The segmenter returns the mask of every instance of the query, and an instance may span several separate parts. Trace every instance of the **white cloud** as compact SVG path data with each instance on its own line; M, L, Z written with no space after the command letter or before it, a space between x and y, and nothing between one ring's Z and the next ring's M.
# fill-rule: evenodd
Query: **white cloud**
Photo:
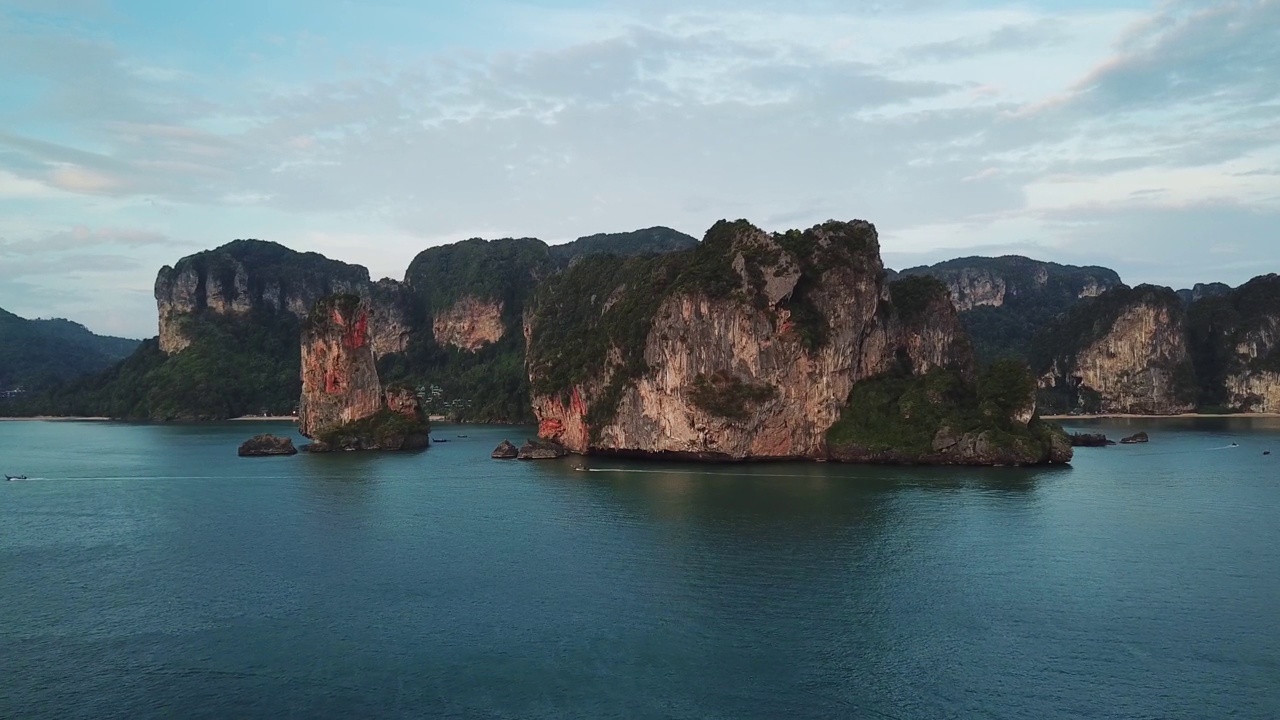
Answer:
M720 217L747 217L774 229L860 216L875 221L896 257L970 253L975 248L1019 248L1097 263L1127 263L1155 274L1158 266L1133 260L1158 254L1165 212L1195 223L1216 217L1245 255L1280 264L1280 249L1257 222L1280 199L1280 83L1276 0L1207 4L1170 1L1147 13L1103 8L1048 13L1027 5L980 8L923 2L888 9L871 3L799 2L782 12L762 4L650 0L626 11L503 6L503 27L525 29L499 50L480 45L436 52L403 45L327 59L324 74L307 79L278 57L344 52L327 38L294 34L253 48L262 58L243 76L205 77L195 69L140 56L93 36L45 33L34 38L0 28L0 71L46 88L13 114L0 114L0 202L27 203L24 218L0 221L8 237L40 238L77 223L94 227L133 225L204 248L238 237L261 237L324 252L393 277L424 246L477 234L566 238L664 223L697 235ZM128 249L155 267L176 260L178 247L160 244ZM1209 256L1209 243L1182 248L1189 258Z

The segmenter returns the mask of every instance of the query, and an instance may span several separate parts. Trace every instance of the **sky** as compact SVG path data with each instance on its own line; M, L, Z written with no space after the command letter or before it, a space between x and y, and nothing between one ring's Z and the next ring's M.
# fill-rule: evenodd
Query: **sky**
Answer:
M1128 283L1239 282L1280 269L1280 0L1127 2L1098 0L967 1L757 0L268 0L183 3L166 0L0 0L0 307L27 317L70 317L98 332L142 338L156 333L153 281L160 266L237 238L259 238L366 266L374 276L401 278L411 258L424 248L472 237L532 236L555 242L664 224L699 237L719 218L745 218L770 231L806 227L829 219L874 221L887 266L898 268L966 255L1022 254L1045 260L1114 267Z

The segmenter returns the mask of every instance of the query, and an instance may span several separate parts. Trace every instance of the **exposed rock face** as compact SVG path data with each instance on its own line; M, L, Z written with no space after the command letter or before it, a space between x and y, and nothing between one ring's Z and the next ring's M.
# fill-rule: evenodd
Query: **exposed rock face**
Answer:
M377 374L369 330L369 307L367 302L354 295L339 295L317 303L312 316L304 328L302 339L302 395L299 410L299 430L304 436L314 438L321 430L356 421L376 414L384 405L383 391Z
M1043 302L1060 303L1074 299L1093 297L1121 284L1120 279L1113 271L1104 268L1067 266L1016 256L1005 256L997 258L962 258L924 267L910 268L901 272L905 276L929 275L943 281L950 289L953 301L958 311L965 312L981 307L1002 307L1014 298L1029 300L1041 296Z
M1280 373L1268 371L1234 373L1226 378L1226 389L1228 393L1230 407L1246 412L1267 413L1280 413Z
M1149 435L1145 432L1140 432L1133 435L1121 439L1119 444L1140 444L1149 442Z
M505 440L492 452L491 457L495 459L516 459L519 455L519 448L507 440Z
M368 293L370 304L369 327L370 341L375 357L380 358L389 354L403 352L407 349L411 337L418 325L413 313L416 301L410 288L402 283L385 278L370 286ZM358 290L364 294L362 285Z
M534 410L540 421L539 434L577 453L609 452L709 459L827 458L826 432L837 421L855 383L904 365L917 374L942 365L957 365L967 374L972 358L944 290L901 298L885 283L875 228L867 222L829 223L801 232L773 237L741 221L718 224L691 257L674 257L669 268L658 264L636 266L635 277L622 276L593 290L577 304L600 317L598 328L627 323L645 302L657 303L641 346L630 350L614 345L599 361L602 367L562 393L544 391L565 351L557 339L559 316L574 300L557 298L550 287L527 318ZM629 371L641 360L646 372ZM642 280L666 285L640 286Z
M179 353L190 345L190 339L184 331L184 320L198 313L206 312L226 316L244 316L254 312L287 313L299 319L305 318L316 301L327 295L349 293L374 298L373 332L375 350L379 355L403 350L407 340L412 302L394 281L385 280L373 285L365 268L327 259L315 253L299 253L274 243L252 240L238 240L218 248L184 258L174 266L162 268L154 285L159 315L159 348L167 354Z
M1044 332L1040 340L1042 348L1039 359L1042 387L1072 396L1073 406L1104 413L1173 414L1189 411L1195 407L1195 372L1191 363L1185 313L1176 295L1169 289L1142 285L1136 289L1118 288L1078 307Z
M294 455L298 452L289 438L284 438L269 434L261 434L244 442L238 449L238 455L242 457L250 457Z
M792 309L778 303L798 284L800 263L770 236L750 226L729 229L723 243L736 293L758 279L761 308L733 297L714 297L702 292L672 292L659 304L642 350L644 363L650 370L622 390L613 419L594 429L588 419L591 405L608 401L601 397L624 361L620 354L613 353L606 372L572 389L567 398L551 395L534 395L534 410L540 421L540 435L581 454L591 449L727 459L825 456L824 432L834 422L855 380L885 370L891 361L887 326L875 313L888 296L879 274L878 244L870 224L862 223L847 228L865 243L856 245L860 260L868 265L867 271L856 270L852 261L829 271L831 277L809 293L809 299L831 327L827 344L812 352L804 345L792 319ZM700 379L720 374L772 390L753 405L747 418L729 418L708 407L699 407L691 397ZM746 256L769 255L775 260L755 273L748 270ZM534 317L527 332L536 340L541 318ZM818 230L824 250L832 245L832 234Z
M1190 289L1183 289L1176 292L1183 302L1188 305L1207 298L1220 297L1230 294L1232 290L1231 286L1221 283L1197 283Z
M474 352L488 344L495 343L501 339L504 333L503 314L503 303L498 300L484 300L471 296L465 296L446 309L436 312L433 321L433 328L436 341L443 345L450 345L465 350Z
M1194 302L1188 311L1193 353L1196 359L1203 400L1210 407L1253 412L1280 412L1280 276L1272 274L1255 278L1236 289L1220 294L1207 294Z
M1234 347L1233 372L1228 373L1224 380L1228 406L1248 412L1280 412L1280 374L1269 361L1280 346L1280 315L1264 315L1253 318L1249 328L1240 332Z
M1073 379L1078 378L1081 386L1094 390L1101 394L1104 412L1166 414L1187 411L1193 408L1193 400L1175 388L1173 372L1190 363L1184 332L1167 307L1142 304L1130 308L1120 316L1107 334L1082 350L1071 373Z
M369 324L369 301L353 294L326 297L317 303L304 327L302 342L302 369L303 389L299 409L299 432L315 441L307 449L313 453L341 450L399 450L424 447L429 443L427 420L416 395L407 388L383 389L377 375Z
M1004 277L988 269L964 268L948 281L952 297L956 310L965 311L981 306L999 307L1004 304L1008 286Z

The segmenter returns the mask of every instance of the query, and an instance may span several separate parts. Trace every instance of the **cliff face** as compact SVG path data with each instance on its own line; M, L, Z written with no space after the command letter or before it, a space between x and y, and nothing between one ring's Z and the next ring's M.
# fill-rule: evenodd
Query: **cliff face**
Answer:
M1232 292L1231 286L1221 283L1216 282L1214 283L1196 283L1192 288L1179 290L1177 291L1178 297L1187 305L1209 298L1226 296Z
M591 264L584 261L540 292L526 323L534 407L542 438L557 441L575 452L614 452L714 459L828 458L827 436L857 383L896 369L921 374L947 364L964 376L971 372L971 355L945 291L935 284L900 286L898 300L884 279L875 227L865 222L832 222L804 231L772 236L743 221L717 224L697 250L657 259Z
M956 259L935 265L912 268L902 271L903 276L927 275L938 279L948 286L958 311L965 312L978 307L1001 307L1015 298L1046 301L1061 304L1083 298L1094 297L1122 283L1115 272L1105 268L1069 266L1034 260L1019 256L1005 256L996 258L973 257Z
M304 327L301 344L302 352L302 390L298 421L299 433L314 439L321 430L372 416L382 408L384 402L382 388L377 373L369 329L370 309L368 303L353 295L333 297L317 304L311 318Z
M320 298L337 293L357 294L374 299L373 335L378 354L402 350L407 340L411 303L408 294L392 281L371 283L366 269L327 259L315 253L298 253L277 244L253 240L238 240L218 248L184 258L175 265L162 268L154 285L159 315L159 338L161 350L168 354L180 353L191 345L190 334L185 327L192 317L205 312L223 316L246 316L255 312L289 314L301 321Z
M1201 386L1201 400L1204 405L1215 408L1253 412L1280 412L1280 276L1268 275L1256 278L1236 289L1219 293L1209 292L1194 301L1188 312L1192 349Z
M1118 288L1082 305L1046 329L1038 339L1038 368L1041 387L1059 395L1059 403L1089 411L1109 413L1171 414L1193 410L1196 398L1195 374L1189 348L1186 315L1176 294L1166 288L1142 286L1134 289Z
M498 300L484 300L471 296L464 296L450 306L435 313L433 320L433 329L435 338L438 343L474 352L487 345L498 342L504 336L503 303Z
M298 427L301 434L316 441L309 449L313 452L348 450L400 449L426 446L426 422L416 396L407 389L383 389L376 370L372 336L370 330L373 313L368 300L355 295L334 295L318 301L304 326L302 337L302 393L299 406Z
M978 358L985 363L1000 358L1028 359L1032 340L1040 328L1084 299L1094 297L1122 283L1114 271L1099 267L1081 267L1038 261L1018 256L1006 256L995 258L970 257L904 270L900 275L907 277L927 276L936 278L947 286L973 344Z

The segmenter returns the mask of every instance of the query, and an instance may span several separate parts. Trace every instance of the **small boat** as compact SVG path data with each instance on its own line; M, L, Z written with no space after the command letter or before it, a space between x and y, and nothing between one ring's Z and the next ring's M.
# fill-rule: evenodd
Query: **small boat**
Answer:
M467 435L459 435L455 436L458 438L462 438L464 439L468 437Z
M440 438L432 438L432 442L438 443L442 443L449 442L449 440L448 439Z
M24 480L28 480L27 476L23 475L15 476L11 476L6 474L5 476L7 481Z
M1232 442L1230 446L1231 447L1238 447L1238 443L1234 442Z
M573 469L576 471L588 471L588 469L585 465L581 464L577 464L579 465L575 465Z

